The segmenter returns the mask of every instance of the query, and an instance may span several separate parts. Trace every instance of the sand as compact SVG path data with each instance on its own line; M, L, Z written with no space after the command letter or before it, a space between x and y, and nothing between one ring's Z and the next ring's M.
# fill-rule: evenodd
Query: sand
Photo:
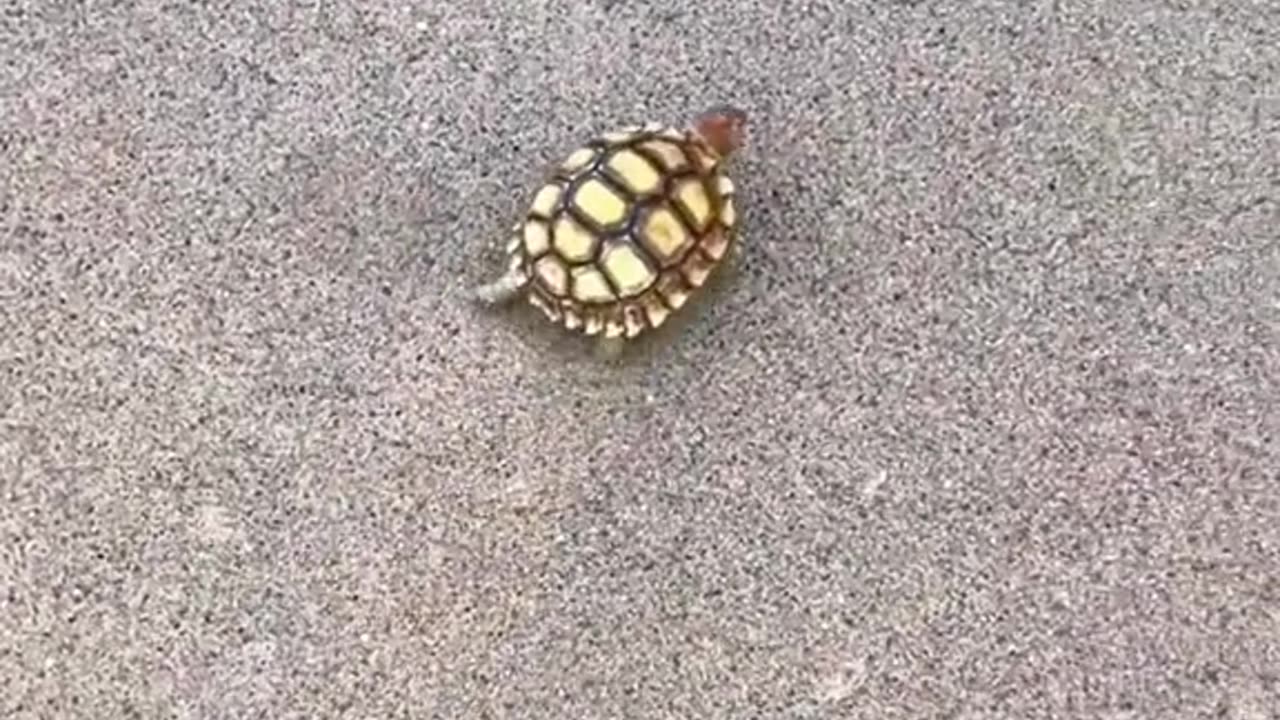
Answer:
M1263 2L657 2L265 3L17 3L0 12L0 672L5 718L1108 718L1280 718L1280 11ZM650 118L676 124L719 101L751 113L749 144L735 163L745 225L742 265L677 331L608 365L526 307L478 310L467 293L498 270L504 235L542 169L591 133Z

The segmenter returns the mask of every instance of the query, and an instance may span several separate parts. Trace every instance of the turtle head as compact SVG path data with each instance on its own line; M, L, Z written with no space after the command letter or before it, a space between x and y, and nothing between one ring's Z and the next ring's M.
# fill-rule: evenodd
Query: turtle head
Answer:
M747 115L742 109L729 105L716 105L704 111L695 117L692 129L722 157L728 157L745 143Z

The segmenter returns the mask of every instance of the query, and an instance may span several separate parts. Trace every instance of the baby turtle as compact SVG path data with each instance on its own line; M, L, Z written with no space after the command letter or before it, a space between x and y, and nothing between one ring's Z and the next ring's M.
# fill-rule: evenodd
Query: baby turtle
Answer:
M721 104L701 113L684 129L656 123L627 127L600 135L581 144L543 179L508 241L506 273L475 290L476 299L492 305L523 296L551 321L568 329L600 338L598 349L605 357L615 357L625 342L660 326L706 285L709 278L730 253L737 253L737 217L733 184L726 171L726 162L743 144L747 115L737 108Z

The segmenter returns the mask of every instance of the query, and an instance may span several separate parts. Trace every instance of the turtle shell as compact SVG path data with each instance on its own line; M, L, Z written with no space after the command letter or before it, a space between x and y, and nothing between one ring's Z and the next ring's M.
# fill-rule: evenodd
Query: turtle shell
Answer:
M528 278L528 300L554 322L589 335L632 338L663 323L701 289L727 253L734 238L736 218L732 185L712 151L684 132L655 123L600 135L576 148L538 187L508 246L510 262Z

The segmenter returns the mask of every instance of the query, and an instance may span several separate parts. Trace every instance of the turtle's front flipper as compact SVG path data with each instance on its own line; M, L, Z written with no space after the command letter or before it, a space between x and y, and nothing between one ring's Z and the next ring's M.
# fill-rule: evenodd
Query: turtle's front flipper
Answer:
M527 279L518 268L512 267L506 273L495 280L475 288L473 292L474 298L479 302L490 305L505 303L515 298L523 289Z

